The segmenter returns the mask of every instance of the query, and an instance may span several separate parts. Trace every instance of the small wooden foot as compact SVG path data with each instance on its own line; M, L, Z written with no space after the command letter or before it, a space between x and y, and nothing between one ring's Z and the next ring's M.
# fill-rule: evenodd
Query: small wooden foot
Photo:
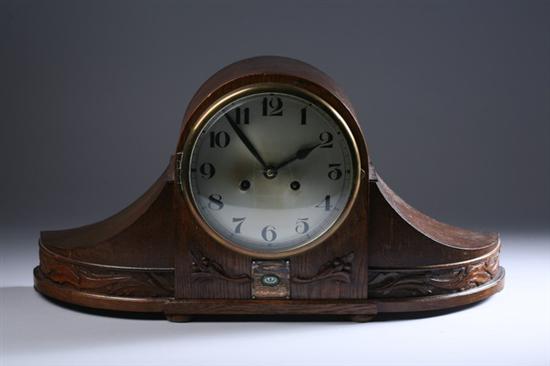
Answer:
M351 321L359 323L363 323L371 321L375 316L376 315L351 315L350 318Z
M190 322L192 319L192 317L188 315L176 314L165 314L167 320L171 322Z

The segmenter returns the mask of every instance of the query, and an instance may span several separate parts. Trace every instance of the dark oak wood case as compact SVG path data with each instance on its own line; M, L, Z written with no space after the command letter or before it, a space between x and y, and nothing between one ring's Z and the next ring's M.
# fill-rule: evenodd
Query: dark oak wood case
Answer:
M147 192L126 209L103 221L76 229L42 232L39 240L40 264L34 270L35 286L38 291L52 298L87 307L130 312L161 312L173 321L185 321L196 315L344 315L358 321L369 320L378 313L424 311L456 307L482 300L503 288L505 271L499 264L500 240L498 234L477 233L443 224L415 210L396 195L377 174L368 156L367 146L351 104L334 82L320 71L302 62L282 57L258 57L237 62L219 71L202 85L189 104L184 116L178 145L165 171ZM198 117L217 100L233 90L258 83L275 83L293 85L323 98L344 118L358 144L362 173L358 194L349 214L335 233L322 243L305 252L284 259L288 268L288 290L279 298L257 298L252 266L263 259L241 254L219 244L204 230L181 193L177 178L183 147Z

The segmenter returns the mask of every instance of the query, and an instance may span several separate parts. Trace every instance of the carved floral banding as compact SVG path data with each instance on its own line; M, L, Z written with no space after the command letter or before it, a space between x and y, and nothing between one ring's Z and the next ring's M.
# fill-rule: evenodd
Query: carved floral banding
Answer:
M191 254L193 258L192 267L192 276L193 280L198 280L219 279L232 282L243 283L251 282L252 280L251 276L245 273L237 274L231 274L226 271L221 264L199 253L192 252Z
M146 270L130 270L114 269L105 267L84 265L74 263L64 262L41 250L40 255L40 273L46 278L59 285L68 286L75 289L112 296L133 297L139 298L144 297L168 297L173 296L174 290L174 271Z
M39 270L41 275L56 284L90 292L112 296L133 297L171 297L174 293L174 270L123 270L68 262L49 253L40 251L41 263ZM368 271L369 280L368 289L370 298L402 298L456 293L480 286L494 279L499 274L499 252L480 261L456 267L441 269L408 269L396 270L372 269ZM307 277L295 277L290 280L296 284L306 284L319 281L332 280L343 283L352 283L352 265L354 254L352 252L324 263L314 275ZM219 263L199 254L193 253L192 276L194 280L215 279L240 283L248 283L253 280L247 273L235 274L228 273Z
M368 289L369 297L374 298L397 298L448 294L463 291L480 286L488 282L497 276L499 269L498 251L496 253L478 262L458 267L444 269L422 270L402 270L398 271L386 270L369 270L369 280Z
M324 280L332 280L344 283L351 283L352 264L354 257L354 251L340 257L337 257L323 264L319 269L315 275L306 277L298 276L291 279L292 283L302 284L306 284Z

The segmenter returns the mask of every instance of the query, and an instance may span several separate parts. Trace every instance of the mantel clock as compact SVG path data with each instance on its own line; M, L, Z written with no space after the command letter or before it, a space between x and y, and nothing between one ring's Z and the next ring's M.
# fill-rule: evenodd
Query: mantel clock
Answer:
M328 76L308 64L288 58L268 56L242 60L217 72L201 86L186 109L177 147L165 171L145 194L124 210L104 221L70 230L41 232L40 241L40 265L34 269L35 289L52 298L87 307L120 311L164 313L170 321L187 321L197 316L232 315L295 315L344 316L356 321L368 321L378 313L411 312L452 308L479 301L503 289L504 271L499 265L499 234L481 234L443 224L417 211L396 195L380 178L369 158L366 143L350 101Z

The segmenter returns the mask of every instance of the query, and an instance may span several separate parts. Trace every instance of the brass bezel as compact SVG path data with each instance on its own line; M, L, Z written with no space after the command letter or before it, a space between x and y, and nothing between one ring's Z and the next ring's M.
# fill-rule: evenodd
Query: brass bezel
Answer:
M221 97L214 102L197 118L188 122L193 124L189 133L184 141L182 150L177 152L178 160L176 167L176 178L185 201L197 222L213 239L232 251L255 258L268 259L278 259L292 256L302 253L319 245L334 233L341 225L349 214L358 194L361 180L361 160L358 146L354 136L346 121L334 107L318 95L306 89L293 85L274 82L263 82L245 86L234 90ZM343 131L350 147L351 157L353 167L352 188L350 196L344 208L336 221L316 238L289 250L274 252L264 252L247 249L226 239L219 234L205 221L195 205L195 201L191 195L190 182L188 178L193 148L198 137L204 126L214 114L226 105L242 97L262 92L280 92L298 96L315 103L333 117Z

